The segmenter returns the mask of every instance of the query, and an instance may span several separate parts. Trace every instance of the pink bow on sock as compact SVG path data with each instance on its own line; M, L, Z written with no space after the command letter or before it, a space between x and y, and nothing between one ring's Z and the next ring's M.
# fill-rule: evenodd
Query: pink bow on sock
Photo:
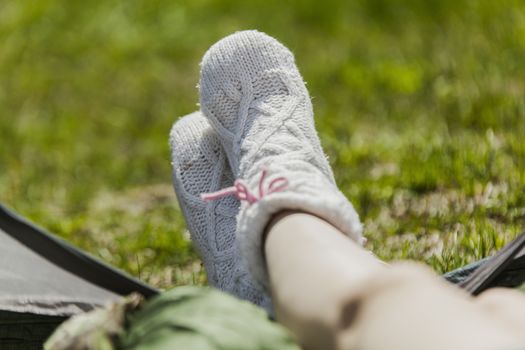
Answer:
M286 177L277 177L270 182L266 188L264 186L264 181L267 175L267 169L263 169L261 175L258 185L258 196L251 191L243 180L237 179L232 187L230 187L211 193L204 193L200 195L202 200L209 201L221 198L230 195L235 195L237 199L246 201L251 204L252 204L263 198L263 197L272 193L281 191L287 188L288 184Z

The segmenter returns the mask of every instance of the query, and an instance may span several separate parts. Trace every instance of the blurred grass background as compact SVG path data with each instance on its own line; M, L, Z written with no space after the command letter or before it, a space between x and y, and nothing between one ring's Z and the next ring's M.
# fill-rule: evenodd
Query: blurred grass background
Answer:
M170 183L170 164L167 137L171 125L178 117L196 109L199 60L208 47L223 36L242 29L258 29L272 35L292 49L313 99L318 129L342 190L353 202L366 225L370 249L386 260L408 258L427 262L439 273L492 253L525 227L525 77L525 2L516 0L491 1L419 0L290 1L262 0L249 1L213 0L172 1L164 0L19 1L1 0L0 11L0 200L43 226L110 263L160 287L191 283L206 283L199 261L192 249Z

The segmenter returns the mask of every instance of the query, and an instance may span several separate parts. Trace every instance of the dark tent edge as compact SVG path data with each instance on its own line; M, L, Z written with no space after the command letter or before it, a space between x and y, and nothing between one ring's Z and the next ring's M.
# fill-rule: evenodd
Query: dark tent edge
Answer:
M0 205L0 228L11 237L54 264L67 271L89 282L120 295L127 295L133 292L137 292L148 298L159 294L158 290L110 266L70 245L60 238L33 224L1 204Z

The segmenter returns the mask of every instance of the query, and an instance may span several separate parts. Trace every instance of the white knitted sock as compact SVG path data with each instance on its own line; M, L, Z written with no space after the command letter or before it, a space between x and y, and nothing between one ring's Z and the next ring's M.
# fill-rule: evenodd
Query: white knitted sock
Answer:
M236 182L236 187L207 197L209 199L219 198L228 193L236 193L238 197L248 199L242 202L237 224L237 234L243 258L247 263L250 271L263 286L268 287L267 273L263 259L262 233L273 214L286 209L301 210L321 217L358 242L363 243L362 229L359 219L352 205L338 189L335 183L332 171L321 147L314 124L312 107L308 93L291 52L276 40L258 31L244 31L228 36L212 46L205 55L201 64L200 95L201 109L218 135L224 147L236 178L243 180ZM261 179L263 168L268 179Z
M215 191L223 187L231 185L233 181L231 172L221 145L216 135L200 112L195 112L180 119L174 124L170 133L170 142L172 154L173 180L175 191L193 242L201 257L207 273L209 284L220 289L264 308L271 313L272 308L270 298L252 279L246 268L241 262L238 245L235 238L236 222L235 218L239 209L239 201L233 197L225 198L212 202L205 202L198 196L204 192Z

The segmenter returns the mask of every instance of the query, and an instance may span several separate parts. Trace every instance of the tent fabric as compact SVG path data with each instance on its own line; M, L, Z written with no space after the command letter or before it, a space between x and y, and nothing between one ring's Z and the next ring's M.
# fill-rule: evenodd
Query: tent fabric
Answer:
M93 286L97 286L118 295L127 295L133 292L138 292L147 298L158 294L158 290L138 280L133 278L110 266L90 256L86 253L68 244L61 239L32 224L23 218L10 211L4 206L0 204L0 225L1 235L5 237L9 236L13 240L17 241L20 245L11 244L12 249L17 249L12 256L17 262L11 261L8 266L0 265L0 271L5 271L14 264L22 264L27 254L38 255L56 267L86 281ZM34 269L32 274L24 277L27 284L42 270ZM77 296L78 288L74 287L75 292L72 297ZM24 246L28 248L24 254L22 248ZM0 286L0 296L3 291ZM20 251L20 258L16 255ZM60 284L60 288L66 287ZM64 279L59 282L66 282Z
M175 288L160 295L149 302L139 311L129 317L130 328L120 338L120 348L130 350L151 350L174 349L199 350L300 350L287 330L276 322L271 321L265 310L246 301L242 301L216 289L191 286L184 286Z
M41 350L44 342L49 336L67 317L50 316L38 315L27 313L21 313L2 311L0 309L0 349L5 350Z
M490 288L499 287L515 288L519 287L525 283L525 232L523 232L494 255L467 265L450 272L446 273L443 277L450 282L458 285L473 295L477 295Z
M74 247L59 238L32 224L0 204L0 349L41 349L44 341L62 321L71 316L106 305L122 296L137 292L148 298L158 294L156 289L105 264Z
M490 284L484 286L484 290L491 288L497 287L516 288L525 283L525 254L516 258L496 277L490 281ZM442 276L449 282L460 285L466 281L473 273L490 261L490 258L484 258L484 259L477 261L452 271L446 273Z
M89 282L61 268L14 239L4 231L0 230L0 309L7 311L30 313L54 316L71 316L103 305L110 301L116 300L119 296L114 293Z

